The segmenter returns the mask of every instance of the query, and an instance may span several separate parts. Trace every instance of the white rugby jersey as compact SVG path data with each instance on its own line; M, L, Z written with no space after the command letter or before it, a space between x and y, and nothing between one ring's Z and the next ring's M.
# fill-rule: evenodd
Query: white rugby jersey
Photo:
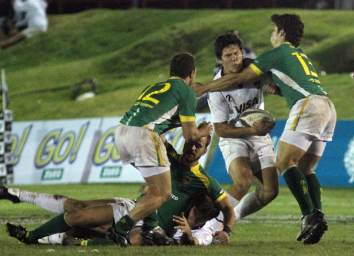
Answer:
M198 245L209 245L213 242L213 238L216 232L221 231L222 231L224 227L223 222L223 214L220 212L218 216L208 221L201 227L197 229L192 229L192 236L198 241ZM179 228L174 235L173 238L178 241L180 240L183 234L181 230Z
M17 18L23 13L24 14L24 18L17 20L16 25L19 26L27 25L30 28L36 28L38 27L42 29L40 30L46 31L48 26L48 20L46 14L47 3L43 0L15 0L13 4L14 10L16 14Z
M241 113L250 108L257 109L264 109L263 84L265 83L265 79L254 81L251 86L247 85L247 88L243 88L237 89L230 91L214 92L208 93L208 102L212 118L211 122L216 123L227 122L234 125L238 127L242 126L238 120ZM214 76L214 81L222 76L222 69Z

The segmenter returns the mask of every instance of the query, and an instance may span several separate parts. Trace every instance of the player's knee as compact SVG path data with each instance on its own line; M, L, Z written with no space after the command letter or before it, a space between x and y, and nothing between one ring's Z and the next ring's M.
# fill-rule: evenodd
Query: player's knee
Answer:
M234 182L233 186L236 191L238 191L239 194L243 196L247 193L252 183L252 180L250 179L245 179L247 178L240 180L238 180L235 184Z
M172 194L167 192L169 191L165 191L161 193L154 199L155 204L156 202L156 206L157 208L159 207L169 199L171 195Z
M171 194L171 190L165 190L167 191L163 191L161 195L161 204L162 204L168 200L170 198Z

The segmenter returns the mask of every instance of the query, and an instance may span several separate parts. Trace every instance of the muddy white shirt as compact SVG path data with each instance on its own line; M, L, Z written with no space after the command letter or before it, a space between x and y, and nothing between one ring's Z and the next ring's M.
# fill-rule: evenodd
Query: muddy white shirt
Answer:
M213 92L209 93L208 103L209 105L213 123L218 123L227 122L236 126L237 128L242 126L238 120L241 113L250 108L257 109L264 109L264 102L263 91L262 86L264 82L263 80L257 80L244 88L236 89L231 91ZM214 76L214 81L222 76L222 72L221 70Z

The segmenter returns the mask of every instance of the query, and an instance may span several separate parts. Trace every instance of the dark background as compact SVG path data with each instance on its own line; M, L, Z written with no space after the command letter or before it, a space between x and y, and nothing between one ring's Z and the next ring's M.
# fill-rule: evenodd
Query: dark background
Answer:
M255 0L251 1L239 0L47 0L48 4L47 12L50 14L72 13L94 8L108 8L117 9L140 8L155 8L178 9L185 9L214 8L221 9L232 8L236 9L263 8L289 8L322 9L354 9L354 0ZM11 0L0 0L0 15L8 15L11 9Z

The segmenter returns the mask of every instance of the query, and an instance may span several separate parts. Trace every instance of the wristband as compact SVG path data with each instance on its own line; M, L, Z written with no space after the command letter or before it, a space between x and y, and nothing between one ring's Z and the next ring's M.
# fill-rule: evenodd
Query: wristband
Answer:
M224 225L223 231L226 232L230 237L231 231L231 230L228 226Z

